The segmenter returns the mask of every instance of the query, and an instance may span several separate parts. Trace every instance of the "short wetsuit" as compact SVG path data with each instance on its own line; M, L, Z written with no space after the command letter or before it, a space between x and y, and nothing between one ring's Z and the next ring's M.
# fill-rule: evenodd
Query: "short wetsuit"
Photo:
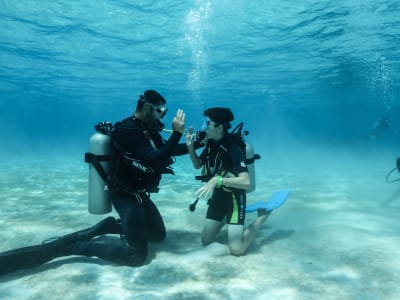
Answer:
M208 203L209 207L207 211L206 218L211 219L217 221L222 221L227 216L227 224L244 225L245 216L246 200L246 194L244 190L234 189L230 189L223 187L220 188L216 188L213 194L212 198L209 199Z
M227 146L223 138L219 143L214 143L206 147L200 156L204 168L211 174L207 174L210 178L216 175L219 175L223 177L228 173L238 176L239 173L248 171L245 161L245 157L242 150L239 145L235 144ZM221 222L226 216L228 224L243 225L245 220L246 198L246 191L244 190L222 186L219 188L215 188L212 196L208 202L209 207L207 211L206 218Z

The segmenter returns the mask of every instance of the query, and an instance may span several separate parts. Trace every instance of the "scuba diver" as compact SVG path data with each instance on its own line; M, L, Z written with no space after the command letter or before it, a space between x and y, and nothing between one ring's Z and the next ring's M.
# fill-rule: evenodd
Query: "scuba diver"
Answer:
M397 173L397 177L394 177L394 174L396 170L399 174L400 172L400 157L396 159L396 167L395 167L391 170L389 172L386 177L386 182L390 183L399 182L400 180L400 178Z
M118 264L132 266L140 266L146 261L149 241L161 242L166 238L166 232L165 225L157 207L150 198L150 194L158 191L158 187L162 174L173 174L171 166L174 161L172 157L188 153L186 143L178 144L185 128L185 113L179 108L172 122L172 133L168 140L164 140L160 133L164 126L161 121L167 112L166 101L159 93L153 90L147 90L138 99L136 109L133 115L115 124L109 132L112 152L109 170L100 172L104 180L97 195L100 195L98 201L102 200L101 193L109 192L111 201L120 218L107 217L93 227L50 240L38 245L11 250L0 254L0 276L20 269L34 267L58 257L72 255L95 256ZM96 166L96 158L102 160L109 155L96 155L86 152L85 161ZM121 239L106 239L107 237L97 237L105 234L119 234ZM90 187L97 187L90 177L89 182L89 194L93 192ZM97 164L96 170L102 171Z
M380 137L387 131L392 127L392 121L389 115L388 114L384 114L376 121L375 122L372 127L371 132L369 136L371 139L375 139Z
M202 168L202 181L206 183L195 193L198 198L208 199L208 208L201 236L202 245L207 245L215 241L216 236L226 222L228 227L228 243L231 254L236 256L243 255L255 236L257 232L270 214L265 208L258 208L258 217L249 227L244 228L246 205L246 191L252 186L245 156L246 146L240 134L229 133L234 116L230 108L215 107L204 110L205 121L203 127L206 134L206 147L198 157L193 141L193 135L187 133L186 140L193 166L197 169Z

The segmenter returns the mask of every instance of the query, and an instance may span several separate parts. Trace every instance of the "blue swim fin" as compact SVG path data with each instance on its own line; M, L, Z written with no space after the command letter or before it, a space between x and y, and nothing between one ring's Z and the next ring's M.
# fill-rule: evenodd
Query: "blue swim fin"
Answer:
M258 208L264 208L268 211L271 211L283 205L288 197L290 192L289 188L281 191L274 192L268 201L253 203L255 204L247 205L246 208L246 213L257 211Z

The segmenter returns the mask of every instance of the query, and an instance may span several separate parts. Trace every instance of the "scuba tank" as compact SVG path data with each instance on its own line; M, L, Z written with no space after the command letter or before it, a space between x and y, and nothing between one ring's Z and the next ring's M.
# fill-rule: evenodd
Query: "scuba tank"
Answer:
M261 157L257 154L254 154L254 150L252 146L247 142L245 142L246 146L245 156L248 170L250 179L250 186L246 191L246 193L250 193L254 191L255 191L256 187L255 172L255 165L254 163L255 159L259 159Z
M111 203L111 193L109 190L107 183L107 174L111 153L111 138L107 130L107 126L112 129L112 124L104 122L95 126L96 132L91 136L89 144L89 153L85 153L85 161L89 163L88 211L93 214L105 214L111 212L112 208Z
M257 160L261 158L260 154L256 154L255 155L253 146L246 141L245 142L244 137L248 135L250 133L246 130L245 129L242 133L243 126L243 122L241 122L232 130L231 134L236 134L241 137L242 143L243 144L244 142L244 146L242 148L243 151L245 156L245 160L247 167L250 179L250 186L246 191L246 193L250 193L254 191L255 191L256 187L255 168L255 160Z

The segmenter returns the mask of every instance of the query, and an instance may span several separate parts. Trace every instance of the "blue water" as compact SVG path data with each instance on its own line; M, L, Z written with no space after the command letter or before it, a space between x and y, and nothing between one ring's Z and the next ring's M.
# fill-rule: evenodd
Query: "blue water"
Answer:
M198 119L205 107L216 105L232 106L238 120L244 120L254 134L260 134L265 141L282 134L318 142L332 141L347 142L368 135L374 122L383 114L388 114L392 119L393 128L400 128L399 84L400 80L400 62L398 49L400 45L400 4L396 1L304 1L300 4L296 1L175 1L155 4L151 1L43 1L39 3L28 1L2 1L0 17L0 118L3 122L0 133L9 142L1 150L15 152L23 145L24 151L34 149L37 144L50 143L53 147L85 143L94 123L100 120L117 120L133 111L137 97L143 90L151 88L158 90L167 98L170 109L168 123L175 109L180 106L186 110L189 124L200 126ZM391 141L398 146L398 136Z
M219 289L209 294L209 299L239 299L249 292L257 299L264 299L265 294L257 291L257 283L267 286L276 299L347 299L393 299L399 292L395 284L399 279L394 270L399 266L377 258L382 256L395 259L400 247L397 221L399 186L383 181L400 153L400 2L395 0L283 1L144 1L17 1L0 2L0 137L2 205L0 234L6 241L0 251L41 241L58 230L79 229L98 220L86 213L86 188L87 168L82 159L95 123L105 120L114 122L132 114L138 97L145 89L155 89L167 98L169 110L164 122L169 127L176 108L184 108L188 124L200 130L203 109L212 106L229 106L250 132L248 139L263 158L258 165L258 190L254 200L264 199L278 189L290 187L293 191L291 198L265 231L277 230L267 237L255 242L257 246L247 257L239 260L244 267L237 270L237 259L225 254L226 244L202 252L199 242L180 229L185 228L194 235L198 234L203 215L187 216L181 221L182 208L171 198L191 198L193 171L186 168L186 159L177 162L177 176L166 179L167 193L156 196L168 199L159 205L169 214L173 235L182 243L167 242L167 256L158 245L161 258L134 273L129 269L98 265L88 268L84 260L57 267L57 278L71 278L64 288L51 276L52 267L8 280L0 295L21 299L43 298L56 285L61 291L82 280L97 285L114 278L122 299L154 299L160 296L145 284L161 271L179 272L178 281L162 277L159 283L172 300L190 298L183 281L192 272L204 270L186 283L196 291L191 299L203 299L210 287L205 282L211 277ZM76 298L110 299L112 295L82 286L68 297ZM22 297L17 287L29 288L31 279L37 283L53 281ZM389 126L376 134L372 127L383 115L389 118ZM95 280L84 272L102 272L106 276ZM247 278L243 287L232 274L236 272ZM269 265L275 277L260 267L259 261ZM190 254L193 250L198 263L191 266ZM182 257L181 265L172 268L178 254ZM302 277L307 278L310 286L301 281ZM54 202L46 204L50 195ZM49 219L43 224L44 214ZM14 231L7 230L12 223Z

